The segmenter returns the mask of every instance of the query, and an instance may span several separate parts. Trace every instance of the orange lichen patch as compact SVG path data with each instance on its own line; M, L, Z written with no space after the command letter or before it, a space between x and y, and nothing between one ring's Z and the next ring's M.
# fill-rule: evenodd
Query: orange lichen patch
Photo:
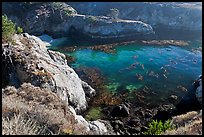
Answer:
M44 80L47 81L52 78L52 74L51 73L44 70L37 70L39 71L35 71L31 73L33 74L40 77Z

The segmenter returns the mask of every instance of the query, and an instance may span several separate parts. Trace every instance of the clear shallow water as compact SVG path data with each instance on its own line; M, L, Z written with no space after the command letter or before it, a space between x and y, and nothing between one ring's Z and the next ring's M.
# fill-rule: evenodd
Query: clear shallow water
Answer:
M175 94L179 96L185 94L177 86L182 86L189 90L192 83L202 72L202 53L199 51L192 52L192 50L201 46L198 42L193 42L190 46L186 47L166 46L154 46L146 45L132 44L121 46L116 47L116 53L112 54L99 51L95 51L88 49L78 50L71 53L66 53L71 55L76 58L76 62L72 64L72 68L84 67L82 66L88 67L99 68L102 74L106 77L107 81L106 85L109 90L114 93L120 91L118 90L127 89L131 92L135 89L144 88L142 87L146 86L151 89L156 93L156 97L148 97L156 101L158 97L164 99L170 95ZM136 75L141 75L142 77L140 80Z

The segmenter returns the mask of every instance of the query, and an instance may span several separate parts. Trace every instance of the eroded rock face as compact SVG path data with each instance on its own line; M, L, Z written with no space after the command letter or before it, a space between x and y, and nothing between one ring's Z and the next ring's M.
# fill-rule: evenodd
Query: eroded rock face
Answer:
M187 29L197 30L201 30L202 23L201 19L202 13L202 3L198 2L191 3L183 2L184 3L178 2L167 2L169 3L163 2L126 2L128 3L120 2L116 2L118 3L113 2L109 3L103 2L66 2L70 5L75 9L81 14L85 14L89 15L98 16L107 15L110 11L111 8L116 8L120 11L119 18L121 18L133 20L140 20L153 26L158 25L164 25L175 28L184 27Z
M83 14L97 16L101 16L109 14L111 8L116 8L120 11L119 18L131 20L138 20L146 23L152 26L157 35L161 40L161 38L168 39L166 38L176 39L198 37L198 34L193 31L198 31L200 37L201 37L202 19L202 3L200 2L144 2L107 2L66 2L70 5L75 9L76 9L79 14Z
M85 110L87 106L87 102L85 98L85 94L90 95L94 95L96 91L83 81L83 83L73 69L68 66L65 55L61 53L52 51L47 49L44 43L38 38L34 36L31 36L26 33L26 34L15 36L16 44L8 46L10 53L11 52L9 56L12 60L15 75L13 77L9 77L10 85L16 85L15 82L12 82L12 79L17 79L18 83L29 82L34 85L47 89L55 93L63 100L68 104L72 105L75 109L77 113L81 112ZM4 45L4 50L8 49Z
M130 38L136 35L135 39L148 37L155 34L151 26L141 21L130 20L114 19L104 16L92 16L79 14L70 6L64 3L58 3L58 6L56 6L56 3L45 3L29 4L25 4L19 3L14 6L13 3L3 3L3 13L8 15L9 19L10 18L20 26L23 27L24 31L34 35L41 35L45 33L49 34L56 37L60 37L69 35L73 37L73 34L78 34L78 35L74 37L79 37L79 34L83 35L90 39L110 39L125 38L123 39ZM14 13L14 9L12 7L16 7Z

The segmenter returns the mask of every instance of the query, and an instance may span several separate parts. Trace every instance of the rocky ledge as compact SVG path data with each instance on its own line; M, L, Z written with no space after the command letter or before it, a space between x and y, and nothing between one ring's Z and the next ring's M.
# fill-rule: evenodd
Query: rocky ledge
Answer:
M41 88L44 90L50 91L57 95L61 100L65 102L66 106L73 114L76 120L86 127L92 127L86 130L95 130L94 134L105 134L110 131L108 131L103 123L98 121L88 122L81 116L77 115L86 110L87 104L86 97L90 97L95 95L95 90L85 82L80 79L73 69L68 66L66 58L64 54L57 52L52 51L47 49L44 43L38 38L34 36L31 36L26 33L14 36L15 44L2 44L2 69L3 73L2 78L2 86L5 87L8 85L12 85L16 87L19 87L25 82Z

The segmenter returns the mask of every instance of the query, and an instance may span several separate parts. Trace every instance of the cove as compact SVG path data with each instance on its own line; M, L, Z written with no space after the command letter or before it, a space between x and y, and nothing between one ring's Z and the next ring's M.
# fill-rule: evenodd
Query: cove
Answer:
M191 41L189 46L182 47L171 45L167 45L163 46L143 44L134 43L126 45L120 45L115 48L115 53L107 53L100 51L88 49L82 49L71 52L59 51L72 56L77 60L70 66L75 69L82 67L96 68L100 70L102 74L106 79L105 85L111 93L116 94L120 94L120 92L125 90L130 93L129 99L134 101L134 96L131 95L131 92L136 92L140 90L145 88L151 90L152 93L151 96L147 96L145 101L150 102L154 104L164 101L172 94L177 96L181 99L184 94L190 90L191 85L198 76L198 75L202 74L202 51L197 50L201 45L200 41ZM59 46L70 45L66 42L70 41L66 41L63 45L56 45L52 47L57 51ZM80 43L76 46L84 45ZM92 45L87 43L85 45Z

